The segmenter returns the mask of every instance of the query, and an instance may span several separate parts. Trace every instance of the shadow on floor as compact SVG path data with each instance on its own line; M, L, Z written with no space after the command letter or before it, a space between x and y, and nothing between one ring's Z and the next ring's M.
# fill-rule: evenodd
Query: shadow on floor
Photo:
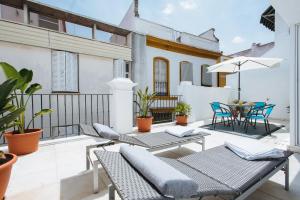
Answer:
M103 197L107 195L107 189L110 182L106 174L102 168L99 169L100 177L101 177L99 180L100 192L96 194L93 193L93 174L92 170L86 171L83 172L75 176L69 177L61 180L60 185L60 199L63 200L80 200L84 199L86 200L97 199L101 197Z
M247 133L245 131L244 127L241 125L239 125L235 124L234 129L233 131L232 126L224 126L224 124L222 123L217 123L215 129L216 131L220 131L226 133L247 137L254 139L259 139L264 137L268 135L268 134L266 131L264 123L257 123L255 127L249 125ZM270 124L270 132L271 134L276 131L277 131L285 126L282 125L272 124ZM201 126L201 128L206 128L204 129L212 130L213 128L214 127L210 124L206 125Z

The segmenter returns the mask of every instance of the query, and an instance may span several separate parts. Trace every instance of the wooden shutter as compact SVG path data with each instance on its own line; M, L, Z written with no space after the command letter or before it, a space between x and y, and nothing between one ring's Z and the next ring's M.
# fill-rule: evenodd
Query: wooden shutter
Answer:
M192 63L188 62L184 62L186 61L180 63L180 81L189 81L193 83L193 67Z
M52 91L64 91L65 89L65 75L66 77L65 70L65 52L61 51L52 51Z
M66 81L65 87L66 85L65 91L72 92L78 92L78 55L74 53L66 52L66 65L65 69L66 73L66 78L65 83Z

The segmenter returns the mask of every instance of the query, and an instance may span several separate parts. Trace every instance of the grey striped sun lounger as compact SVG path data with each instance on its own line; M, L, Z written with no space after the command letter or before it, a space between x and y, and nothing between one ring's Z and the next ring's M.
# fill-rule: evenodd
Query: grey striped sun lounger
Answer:
M183 137L177 137L172 135L165 132L161 132L148 134L143 134L132 136L124 134L121 134L118 140L113 140L105 138L98 134L98 133L91 125L80 124L80 127L84 135L106 139L99 144L92 145L86 146L86 170L90 169L90 163L97 165L98 161L94 162L91 159L90 154L90 150L94 148L101 148L105 149L105 147L119 143L124 143L138 146L143 147L151 151L157 151L173 147L179 146L190 143L196 143L201 145L203 150L205 150L205 136L211 135L208 133L200 133L196 135L189 136Z
M269 179L274 174L281 170L285 172L285 190L289 189L289 157L292 153L286 152L286 157L278 159L254 161L249 161L241 158L228 149L224 146L220 146L205 151L189 155L178 159L160 158L168 164L194 180L198 185L197 195L190 198L200 198L208 196L217 196L228 199L240 200L245 199ZM97 150L94 153L103 167L112 183L109 187L109 199L112 200L116 190L121 199L126 200L154 200L171 199L161 194L148 180L147 180L118 152L113 152ZM94 168L94 181L98 183L98 168Z

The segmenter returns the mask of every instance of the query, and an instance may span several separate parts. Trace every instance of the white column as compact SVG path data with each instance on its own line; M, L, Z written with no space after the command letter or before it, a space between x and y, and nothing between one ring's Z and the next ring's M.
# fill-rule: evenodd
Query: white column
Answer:
M24 22L25 24L29 24L29 15L28 6L29 5L25 4L23 6Z
M123 134L132 132L133 124L133 87L137 85L137 84L132 82L130 79L124 78L116 78L111 81L107 83L110 87L110 91L112 95L110 99L110 121L111 125L115 131L116 131Z
M188 119L188 122L192 122L196 121L195 113L196 109L197 108L194 108L193 102L195 97L193 92L194 92L192 88L193 88L192 82L188 81L181 81L179 86L178 87L177 94L180 95L181 95L181 100L186 103L190 105L192 107L191 114Z
M300 90L300 85L299 81L300 73L300 41L300 29L296 24L295 26L291 26L291 51L292 51L290 55L290 142L292 146L298 146L299 148L300 142L299 140L300 136L299 123L300 121L299 117L300 103L300 96L299 98Z

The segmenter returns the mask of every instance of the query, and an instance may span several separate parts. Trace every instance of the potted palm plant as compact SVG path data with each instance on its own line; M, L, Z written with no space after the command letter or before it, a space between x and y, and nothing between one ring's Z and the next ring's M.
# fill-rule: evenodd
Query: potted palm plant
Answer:
M16 108L10 103L15 97L11 96L11 92L12 92L17 82L16 80L10 79L0 85L0 112L1 116L0 123L0 139L2 136L2 132L14 126L14 122L17 117L18 117L20 113L24 112L24 108L20 107L21 108ZM13 154L6 154L2 151L0 151L0 199L4 199L5 192L7 188L9 181L13 164L17 161L17 156Z
M188 116L190 115L191 110L191 106L188 104L184 102L178 102L178 103L175 109L176 115L176 124L181 125L185 125L183 126L187 125Z
M139 102L136 102L139 108L139 115L136 120L137 121L138 131L141 132L148 132L152 129L151 128L153 117L149 115L150 108L152 104L154 101L155 93L150 94L148 91L148 87L146 87L144 91L140 89L137 91L138 101Z
M43 129L31 129L29 128L34 118L38 117L51 112L51 109L43 109L38 112L36 112L26 125L25 118L25 112L21 112L13 123L12 125L17 129L4 133L4 136L8 144L9 152L18 155L22 155L31 153L37 151L38 147L39 139ZM33 74L32 70L29 70L24 68L19 71L9 64L4 62L0 62L0 66L3 70L5 75L6 75L7 79L12 79L16 80L16 85L12 91L12 95L14 99L14 109L18 109L22 108L26 110L27 105L32 95L36 92L42 89L41 85L37 83L30 84L32 80Z

